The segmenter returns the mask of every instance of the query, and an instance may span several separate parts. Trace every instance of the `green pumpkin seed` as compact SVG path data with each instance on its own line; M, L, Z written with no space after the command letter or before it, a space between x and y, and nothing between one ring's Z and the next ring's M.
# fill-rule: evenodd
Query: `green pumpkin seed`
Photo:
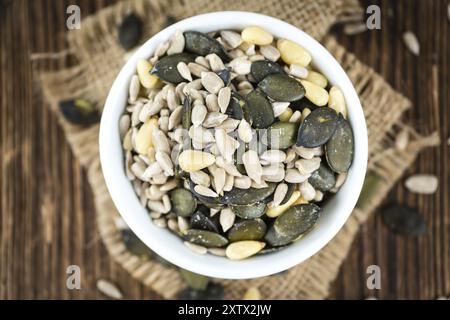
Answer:
M225 113L230 116L230 117L241 121L244 115L243 111L243 107L245 103L245 100L238 93L234 92L232 92L230 102Z
M337 125L338 121L338 116L336 112L332 109L327 107L322 107L314 110L307 116L301 125L298 132L297 143L298 146L303 146L308 148L312 148L320 146L326 143L333 135L336 130Z
M262 201L272 195L276 187L276 183L268 183L268 187L259 189L251 188L245 191L235 188L230 191L225 193L221 199L221 203L228 205L251 205L256 203Z
M193 108L191 100L189 97L186 97L183 102L182 111L182 125L184 129L189 130L190 126L191 126L192 112Z
M199 274L194 273L184 269L180 269L180 273L185 281L188 285L190 288L198 290L205 290L207 287L210 280L211 279L207 277Z
M265 241L270 245L274 247L278 247L287 245L288 244L296 239L296 237L292 236L287 236L279 234L275 229L274 226L273 226L268 229L268 230L264 238Z
M339 114L336 130L325 146L326 159L329 165L332 170L338 173L343 173L347 172L351 165L353 160L354 146L354 141L353 132L351 127L348 121L343 118L342 114Z
M412 208L402 205L394 204L382 209L383 222L395 233L413 236L424 235L427 231L427 226L426 222L420 213L416 210Z
M271 74L266 77L260 82L259 82L258 86L265 94L271 98L276 101L285 102L289 102L299 100L303 98L305 94L305 90L301 83L285 74Z
M334 174L325 163L321 163L319 169L313 172L308 180L308 181L314 188L324 192L328 191L333 188L336 182L336 179Z
M276 218L273 226L275 230L278 234L283 235L289 237L295 237L295 238L308 231L314 226L318 219L321 209L317 205L313 204L300 204L292 207Z
M209 217L205 214L199 211L196 211L191 217L190 224L190 228L192 229L196 229L210 231L218 233L219 231L218 225Z
M298 123L284 122L276 122L269 127L266 133L267 137L263 135L262 139L263 143L267 144L270 149L286 149L290 147L296 143L296 139L298 131L299 125Z
M244 220L234 224L234 226L229 230L228 234L228 238L230 242L234 242L248 240L259 240L263 238L266 232L266 225L264 221L260 219L255 219L251 220Z
M228 244L228 240L224 237L217 233L215 233L210 231L191 229L187 231L185 236L185 240L208 248L215 247L222 247Z
M206 34L200 32L194 31L184 31L185 43L185 50L192 53L202 56L206 56L206 55L214 53L218 55L224 62L228 61L228 57L222 45L216 40Z
M229 85L231 81L231 73L230 68L226 68L224 69L216 72L216 73L222 80L224 82L225 86L229 86Z
M124 49L128 51L138 45L142 35L142 30L143 24L141 19L134 13L131 13L124 17L118 29L118 36L119 42Z
M378 188L380 183L383 182L383 179L373 171L368 171L365 178L361 193L360 194L356 207L360 208L364 208L367 203L378 193Z
M267 207L266 202L262 201L255 204L247 205L238 205L232 206L232 210L236 215L237 216L244 219L252 219L260 217L266 213Z
M100 117L97 111L94 106L90 101L83 99L75 99L63 101L59 103L59 108L61 112L65 119L73 124L80 125L88 125L93 124L99 122Z
M137 256L150 258L151 256L152 258L152 252L134 233L134 232L129 229L125 229L121 231L122 236L122 240L124 244L128 251Z
M180 74L177 68L178 63L183 62L187 64L194 61L195 56L185 53L181 53L175 54L169 56L165 56L160 59L155 65L151 71L151 74L155 74L161 79L167 82L175 84L181 83L185 80Z
M172 210L178 215L183 217L187 217L191 216L194 212L197 206L197 202L193 195L190 191L183 188L174 189L170 194L171 201L172 205Z
M274 62L267 60L261 60L257 61L254 61L251 66L251 73L256 82L259 82L269 75L274 74L285 74L285 72L281 66L275 62Z
M284 198L280 204L281 205L283 205L288 202L291 197L297 186L297 185L292 183L288 183L288 189L286 194Z
M263 92L259 90L253 90L247 95L244 106L242 106L246 120L251 124L253 128L267 128L273 123L275 119L272 106L270 102Z

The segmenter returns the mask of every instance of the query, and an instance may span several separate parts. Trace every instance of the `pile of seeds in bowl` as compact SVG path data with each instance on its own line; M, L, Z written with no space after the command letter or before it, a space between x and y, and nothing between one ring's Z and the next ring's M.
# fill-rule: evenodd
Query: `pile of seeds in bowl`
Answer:
M206 34L195 31L176 31L169 40L158 45L152 58L139 60L130 83L128 106L119 123L125 154L125 169L143 206L148 208L150 216L158 227L166 227L184 239L186 246L198 253L209 253L237 260L277 250L300 238L314 227L321 213L320 203L330 194L337 192L344 182L353 159L353 133L348 121L345 100L342 92L337 86L330 87L326 78L311 67L311 55L299 45L287 39L276 39L261 27L248 27L240 32L225 30Z

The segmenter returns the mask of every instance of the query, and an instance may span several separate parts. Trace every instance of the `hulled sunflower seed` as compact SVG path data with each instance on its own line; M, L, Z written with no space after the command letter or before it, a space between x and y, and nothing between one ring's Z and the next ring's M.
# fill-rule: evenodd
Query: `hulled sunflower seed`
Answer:
M193 80L192 77L190 70L185 62L179 62L177 65L177 69L180 75L185 79L189 81L191 81Z
M205 119L205 118L207 114L207 110L205 106L200 104L199 105L195 105L192 110L192 122L195 127L197 127L201 125Z
M289 183L301 183L305 181L309 178L310 175L303 175L296 169L288 169L287 171L286 169L286 174L284 180Z
M166 136L162 130L155 129L152 134L153 138L153 143L156 151L160 151L169 154L171 150L169 142Z
M190 178L195 184L200 185L207 187L210 187L210 176L206 173L203 171L196 171L190 173Z
M169 48L170 45L169 41L167 41L159 43L155 50L155 56L161 57L162 56L166 53Z
M216 162L215 162L218 167L223 168L226 172L228 174L237 177L241 177L242 175L237 169L235 165L230 162L226 162L224 158L220 156L219 156L217 157L216 158Z
M176 220L174 219L169 219L167 223L168 228L176 233L180 232L179 231L178 224Z
M317 149L318 148L310 148L296 146L292 147L296 154L305 159L311 159L316 155Z
M232 60L229 64L229 66L233 69L231 70L239 75L247 75L250 73L251 69L251 61L249 61L244 55L243 57L239 57Z
M260 61L265 60L265 57L263 55L257 54L253 54L255 55L251 55L249 58L250 62Z
M99 279L96 284L98 290L105 295L110 298L116 299L120 299L124 298L122 293L116 285L111 282L104 279Z
M213 53L214 54L210 54L205 57L206 59L209 63L210 69L215 72L225 69L225 66L222 60L217 54Z
M289 120L288 122L295 123L299 122L302 116L302 113L300 111L296 110L292 115Z
M268 150L261 154L260 159L268 162L269 163L280 163L285 161L286 159L286 153L281 150Z
M414 33L410 32L412 31L408 31L403 34L403 40L406 46L409 50L412 53L417 56L419 56L420 52L420 46L417 38Z
M178 226L179 229L182 234L185 234L188 229L189 229L189 224L185 217L178 216L177 218Z
M167 116L161 116L158 120L158 124L160 129L164 132L167 133L168 129L169 121L169 117Z
M136 100L138 96L140 88L140 83L139 79L137 75L133 75L133 77L131 78L129 90L129 101L130 103L134 103Z
M227 249L219 248L208 248L208 252L209 252L214 255L217 256L225 257L226 253L225 254L226 250Z
M396 148L399 150L404 151L406 148L409 142L409 132L406 130L402 130L396 137L395 142Z
M210 70L204 67L204 66L197 63L194 63L192 62L188 64L188 67L191 74L199 78L201 77L201 73L203 72L207 72Z
M169 118L168 126L168 130L172 130L173 129L181 123L182 107L183 106L177 106L170 115Z
M293 162L296 159L297 155L293 149L291 148L287 150L286 154L286 158L284 162L287 163Z
M223 232L225 232L229 230L233 225L235 220L235 215L231 209L232 208L224 208L226 209L222 209L220 213L220 222Z
M123 114L125 115L122 115L119 121L119 130L121 139L123 139L125 135L128 131L130 127L131 122L130 117L128 114Z
M162 213L163 214L167 213L171 210L167 210L164 205L161 201L148 201L147 205L149 209L153 211Z
M301 183L299 187L299 192L300 190L301 195L306 201L310 201L314 199L316 195L316 192L314 188L308 181L304 181L306 182Z
M311 159L300 159L295 162L295 166L299 171L302 175L307 175L319 169L321 161L321 158L317 157L315 157Z
M288 191L288 185L285 183L280 183L276 188L274 194L273 201L271 202L271 206L274 207L275 207L279 206L284 199Z
M181 30L177 30L171 37L169 40L170 44L168 49L167 51L167 55L171 55L183 52L185 45L185 38Z
M276 62L280 57L280 53L278 50L278 49L271 45L266 45L264 46L260 46L260 53L267 59L271 61Z
M232 190L232 189L234 185L234 176L229 174L227 174L226 177L225 184L223 188L223 191L227 192Z
M240 46L242 42L242 39L239 33L232 31L225 30L220 32L221 37L224 42L230 49L234 49Z
M244 119L242 119L239 125L238 129L238 133L239 137L242 141L249 144L252 139L253 138L252 129L249 123Z
M218 103L218 99L217 95L213 94L208 94L205 99L205 101L208 111L212 113L213 112L219 112L220 110L219 104Z
M321 190L316 190L316 193L314 199L315 202L321 202L323 200L324 196L323 192L319 191Z
M272 165L262 167L262 177L265 181L270 182L280 182L284 180L285 174L284 166L280 164L270 164Z
M184 243L189 249L195 253L203 255L207 253L207 248L200 245L195 244L187 241L184 242Z
M232 118L227 118L224 122L217 127L217 128L221 128L224 129L227 133L234 132L236 132L235 131L240 123L240 121Z
M173 164L170 157L167 153L159 151L157 151L155 155L155 158L157 162L161 167L166 175L168 176L172 176L174 175Z
M218 93L218 104L221 112L224 113L225 113L227 109L230 102L231 96L231 90L229 87L225 87L225 88L220 89Z
M409 177L405 182L405 187L410 191L415 193L426 194L431 194L435 193L438 187L439 182L437 177L433 175L427 174L418 174Z
M300 65L296 64L291 64L289 67L288 73L293 76L297 78L306 79L308 75L308 69Z
M248 176L241 176L239 177L235 177L234 181L234 185L236 188L243 189L249 189L251 186L252 181L251 180Z
M206 90L211 93L216 94L218 93L220 89L224 87L224 83L223 81L216 73L212 72L206 72L201 74L201 83Z
M242 160L246 171L248 176L254 181L258 184L261 184L262 168L262 167L259 160L258 154L253 150L247 150L242 156Z
M167 194L162 197L162 201L164 206L167 211L167 212L171 211L172 208L169 196Z
M160 218L158 219L154 219L153 222L157 227L162 228L166 228L167 226L167 222L165 218Z
M273 101L272 106L274 112L274 116L277 117L278 117L286 111L290 104L289 102L274 102Z
M145 181L147 181L153 177L161 173L163 170L158 162L154 162L154 163L147 167L143 173L143 175L142 175Z
M199 56L195 58L195 63L196 63L204 67L209 70L210 69L210 65L208 61L205 57L201 56Z
M196 192L201 195L208 197L218 197L218 194L209 188L201 185L196 185L194 188L195 192Z
M214 142L215 140L213 135L211 131L200 126L198 127L191 126L190 130L189 131L189 137L195 141L199 142L203 145Z

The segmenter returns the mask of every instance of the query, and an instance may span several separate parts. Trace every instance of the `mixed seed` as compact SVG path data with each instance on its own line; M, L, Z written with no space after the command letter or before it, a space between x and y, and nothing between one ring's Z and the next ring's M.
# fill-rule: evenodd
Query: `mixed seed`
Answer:
M241 260L257 254L264 254L280 249L298 239L314 227L321 214L321 202L341 187L353 160L354 146L352 129L347 119L347 109L342 91L337 87L331 86L325 76L313 69L311 55L304 48L287 39L275 39L269 32L253 25L239 32L232 30L224 30L207 34L195 31L176 31L169 40L158 45L152 58L138 61L135 74L130 81L128 105L119 125L125 156L126 173L143 205L147 207L155 225L168 229L183 238L187 246L196 253L223 256L233 260Z

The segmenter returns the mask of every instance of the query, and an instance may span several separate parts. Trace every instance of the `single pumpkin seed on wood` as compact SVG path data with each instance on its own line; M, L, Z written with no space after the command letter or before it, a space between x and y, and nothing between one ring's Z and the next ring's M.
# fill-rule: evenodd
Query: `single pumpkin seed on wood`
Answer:
M192 53L202 56L206 56L213 53L217 54L222 60L228 60L228 57L222 45L218 41L203 33L195 31L184 31L185 43L185 50Z
M76 99L63 101L59 103L59 108L61 112L65 119L73 124L80 125L90 125L96 123L100 120L100 116L94 106L90 101L83 99L78 98Z
M313 172L308 180L308 181L314 188L323 192L324 192L328 191L334 187L336 183L336 179L334 173L330 170L326 164L322 163L320 163L320 165L319 169Z
M263 136L263 142L265 141L270 149L286 149L290 147L296 143L296 138L299 126L298 123L282 122L276 122L269 127L267 131L267 135L264 140Z
M382 209L382 213L383 221L393 232L405 235L412 236L417 236L425 234L427 231L427 226L425 221L421 214L414 209L403 205L398 205L394 204Z
M351 165L353 160L354 146L354 141L353 132L351 127L348 121L344 119L342 115L340 114L336 125L336 129L332 136L327 143L325 147L326 158L329 165L332 170L338 173L342 173L347 172Z
M301 146L309 148L317 147L325 144L333 135L338 125L338 116L336 112L332 109L328 108L317 108L311 112L302 123L298 132L297 142L297 146Z
M265 222L261 219L258 218L256 219L245 220L235 223L228 233L228 238L230 242L234 242L248 240L262 240L266 232L266 226Z
M258 87L266 94L271 98L276 101L285 102L289 102L298 100L302 99L305 95L305 89L302 84L298 81L284 74L270 74L258 83Z
M191 192L183 188L179 188L171 191L170 196L172 204L172 208L175 213L179 216L183 217L187 217L191 216L194 212L197 206L197 202Z
M417 56L419 56L420 52L420 47L419 42L415 34L410 31L408 31L403 34L403 40L406 46L409 50L412 53Z
M143 24L141 19L135 13L131 13L124 17L118 29L118 36L119 42L123 48L127 51L138 45L142 35L142 30Z
M253 219L258 218L264 215L267 209L267 204L263 201L259 201L261 202L254 203L250 205L234 205L231 207L233 211L236 215L237 216L243 219Z
M274 62L267 60L259 60L261 61L256 61L252 62L251 67L251 74L256 82L260 82L261 81L269 75L274 74L285 74L284 70L283 69L280 65L275 62Z
M104 279L99 279L96 284L98 290L105 295L110 298L119 300L123 298L123 294L122 293L116 285L109 281Z
M172 55L163 57L156 63L150 73L155 75L161 79L167 82L177 84L182 82L185 80L178 71L177 66L181 61L187 64L194 61L194 56L189 54L182 53Z
M210 231L202 230L191 229L186 232L185 236L185 240L189 241L189 242L203 246L207 248L216 247L222 247L228 244L228 240L224 237L219 234Z
M265 242L256 241L250 240L252 241L240 241L229 244L226 249L226 255L229 259L234 260L241 260L249 257L257 253L262 250L265 246Z
M253 128L257 128L259 129L268 127L273 123L275 118L273 112L272 106L270 102L261 90L252 90L247 96L245 100L245 104L242 106L246 120L251 124Z
M407 178L405 182L405 187L410 191L415 193L424 194L431 194L435 193L438 187L439 182L437 177L433 175L427 174L417 174Z

